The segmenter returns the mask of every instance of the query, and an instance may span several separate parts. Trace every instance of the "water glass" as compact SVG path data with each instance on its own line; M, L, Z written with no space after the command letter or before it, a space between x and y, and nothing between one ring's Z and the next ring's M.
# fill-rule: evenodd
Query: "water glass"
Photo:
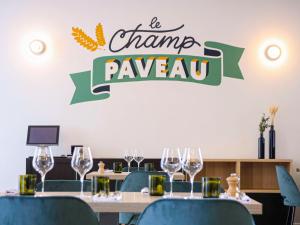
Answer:
M122 167L122 162L114 162L113 165L113 172L116 173L122 173L123 165Z
M149 194L152 196L163 196L164 194L165 181L166 177L163 175L149 175L149 186L148 184L149 190Z
M108 196L110 191L110 182L109 177L103 176L93 176L92 181L92 193L93 195L98 194L101 196Z
M19 194L22 195L34 195L35 193L36 188L36 184L37 176L34 174L27 174L25 175L20 175L19 180Z
M203 198L219 198L221 188L220 183L221 185L221 178L219 177L202 177L202 190Z

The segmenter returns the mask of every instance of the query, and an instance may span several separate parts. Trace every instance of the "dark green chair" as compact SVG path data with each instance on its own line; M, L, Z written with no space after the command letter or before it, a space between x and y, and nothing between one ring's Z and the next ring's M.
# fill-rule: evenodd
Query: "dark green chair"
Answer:
M138 171L134 171L129 174L125 179L122 184L120 190L122 192L140 192L142 188L147 187L148 187L148 176L151 175L159 175L161 174L166 176L167 178L167 174L163 172L152 172ZM119 213L119 224L136 224L139 215L140 214L132 212L134 213Z
M176 199L161 199L150 204L143 212L139 218L137 225L151 225L155 224L172 225L255 225L254 221L251 214L249 212L243 205L236 201L231 200L211 199L192 200Z
M290 224L292 225L294 223L295 209L300 206L300 193L298 188L293 178L283 166L276 166L277 178L280 190L281 196L283 197L284 203L288 208L288 213L287 217L286 224Z
M72 197L40 197L18 196L6 196L4 197L0 197L0 224L3 225L86 225L99 225L97 218L95 214L91 208L85 202L78 198Z
M81 188L81 184L79 180L46 180L45 183L45 192L80 192ZM91 181L87 180L85 180L84 183L84 192L91 192ZM41 191L42 187L42 183L41 182L37 184L37 191Z

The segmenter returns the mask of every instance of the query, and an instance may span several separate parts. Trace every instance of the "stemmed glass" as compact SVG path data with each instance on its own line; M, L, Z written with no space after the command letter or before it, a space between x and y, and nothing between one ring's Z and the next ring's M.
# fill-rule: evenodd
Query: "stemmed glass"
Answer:
M133 155L131 151L130 150L126 150L124 156L124 158L128 165L128 172L130 172L130 165L133 160Z
M80 175L81 189L81 196L83 196L83 187L84 177L87 172L92 169L93 165L93 160L90 148L88 147L76 147L73 154L71 163L71 167Z
M139 172L140 164L144 159L144 158L141 153L140 151L136 150L134 152L134 160L137 162L138 166L138 170Z
M203 167L203 161L202 157L201 150L200 148L196 149L192 148L186 148L183 155L182 162L182 167L185 172L189 174L190 178L191 185L191 189L190 198L192 198L194 197L193 192L193 187L194 179L195 175L201 171Z
M52 153L51 148L47 146L40 146L35 149L35 151L32 163L34 169L41 175L42 187L42 192L44 192L44 187L45 177L48 171L49 171L53 168L54 164L54 159Z
M168 173L170 180L170 191L169 196L172 197L173 195L173 181L174 173L180 170L181 168L181 160L180 153L179 149L176 149L164 148L163 153L161 160L161 167L164 171Z

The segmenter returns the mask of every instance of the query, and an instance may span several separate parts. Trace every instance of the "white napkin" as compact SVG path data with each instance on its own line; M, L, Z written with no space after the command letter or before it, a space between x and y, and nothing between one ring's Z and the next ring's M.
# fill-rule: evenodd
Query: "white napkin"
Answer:
M234 197L228 196L226 192L221 194L220 193L220 198L223 199L228 199L235 200L239 201L246 202L250 201L250 197L246 195L247 194L241 192L239 195L239 197Z
M97 194L92 197L93 202L109 202L120 201L122 199L122 195L120 193L118 194L112 193L114 194L110 194L107 196L100 196Z

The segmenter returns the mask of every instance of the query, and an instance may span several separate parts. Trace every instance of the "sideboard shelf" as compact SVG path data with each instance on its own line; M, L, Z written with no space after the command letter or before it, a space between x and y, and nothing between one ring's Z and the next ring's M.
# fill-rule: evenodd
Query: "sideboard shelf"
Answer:
M290 173L292 160L288 159L204 159L204 165L203 170L196 176L196 180L201 180L201 177L205 176L216 177L220 177L222 186L226 189L229 188L227 184L226 179L232 173L236 173L240 178L240 186L241 190L247 193L279 193L275 165L283 165Z

